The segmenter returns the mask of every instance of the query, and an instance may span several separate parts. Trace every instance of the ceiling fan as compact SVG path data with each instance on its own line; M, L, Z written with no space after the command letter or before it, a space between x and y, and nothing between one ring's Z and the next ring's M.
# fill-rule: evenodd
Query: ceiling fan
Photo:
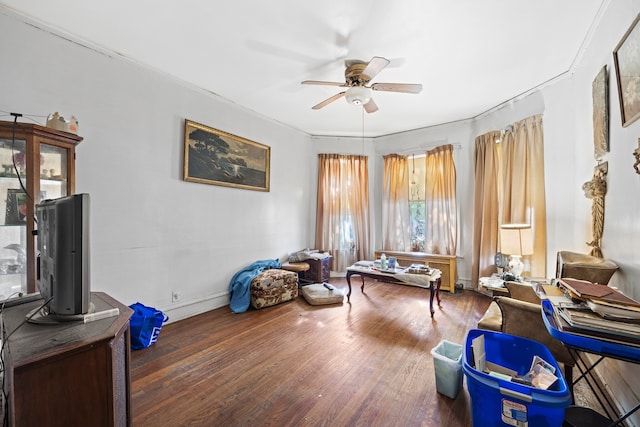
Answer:
M347 87L348 89L333 96L312 107L312 109L316 110L321 108L340 98L345 97L348 103L355 105L361 105L369 113L373 113L379 109L372 97L372 90L381 91L396 92L416 94L422 90L422 84L388 83L374 83L369 86L369 82L391 62L387 59L375 56L368 62L353 60L349 60L345 61L345 82L334 82L310 80L303 81L302 84L335 86L342 87Z

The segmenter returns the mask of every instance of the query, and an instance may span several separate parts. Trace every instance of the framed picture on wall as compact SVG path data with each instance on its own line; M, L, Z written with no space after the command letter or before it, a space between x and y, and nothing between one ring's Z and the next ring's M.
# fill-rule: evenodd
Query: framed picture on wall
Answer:
M640 118L640 54L640 26L638 23L640 19L640 15L638 15L616 48L613 53L619 97L622 122L624 128Z
M8 189L7 192L6 204L5 225L21 225L26 224L27 206L27 197L25 192L20 189Z
M241 137L188 120L185 123L184 146L184 180L194 182L268 192L270 188L270 147Z

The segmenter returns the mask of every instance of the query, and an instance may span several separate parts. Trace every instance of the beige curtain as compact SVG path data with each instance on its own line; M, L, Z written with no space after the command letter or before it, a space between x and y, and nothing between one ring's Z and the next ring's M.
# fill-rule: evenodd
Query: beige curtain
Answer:
M544 179L544 160L542 116L536 115L513 124L513 132L506 132L500 145L502 164L502 178L503 188L502 195L501 224L510 223L524 223L531 224L534 242L534 254L522 257L526 275L534 277L546 277L546 209Z
M475 159L474 228L472 266L472 281L475 285L480 277L489 276L495 272L494 255L499 249L499 225L509 223L526 223L532 226L534 245L534 254L522 258L525 268L523 275L533 277L546 277L546 208L544 182L544 160L542 116L536 115L513 124L512 129L503 134L493 131L476 138Z
M456 171L453 158L453 146L449 144L437 147L426 152L426 165L425 188L426 192L425 205L428 220L425 225L425 253L455 255L457 243L457 229L456 178Z
M472 263L472 284L477 285L479 277L489 276L495 272L494 256L497 251L498 245L499 202L498 197L498 174L499 166L498 151L496 147L496 140L500 138L500 131L495 131L477 137L475 141L474 178L475 185L474 192L474 212Z
M382 221L382 250L411 251L411 230L409 206L409 172L407 156L402 156L397 154L383 155L383 180Z
M332 253L332 271L344 271L357 260L369 258L369 200L368 177L368 160L366 156L361 156L330 154L319 154L316 226L316 247Z

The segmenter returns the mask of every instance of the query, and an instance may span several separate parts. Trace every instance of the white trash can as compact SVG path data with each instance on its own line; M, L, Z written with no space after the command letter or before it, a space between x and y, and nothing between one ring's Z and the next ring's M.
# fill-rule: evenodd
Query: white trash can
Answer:
M438 392L450 398L455 399L462 388L463 383L462 356L463 346L460 344L453 343L443 339L438 345L431 350L431 354L433 357L436 381L436 388Z

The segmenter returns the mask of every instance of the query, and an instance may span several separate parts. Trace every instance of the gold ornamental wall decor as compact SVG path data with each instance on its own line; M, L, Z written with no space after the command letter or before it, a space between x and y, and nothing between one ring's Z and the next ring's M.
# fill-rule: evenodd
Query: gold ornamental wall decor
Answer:
M592 200L592 241L586 244L592 248L589 255L603 259L601 248L601 242L604 226L604 197L607 191L606 176L608 172L608 162L604 162L598 164L594 169L594 174L591 180L584 183L582 187L586 197Z

